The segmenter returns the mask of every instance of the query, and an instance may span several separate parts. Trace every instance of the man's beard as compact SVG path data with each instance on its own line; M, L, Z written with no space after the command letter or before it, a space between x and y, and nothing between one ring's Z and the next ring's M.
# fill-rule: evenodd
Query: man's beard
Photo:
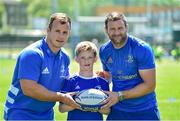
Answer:
M110 39L113 43L113 44L117 45L121 45L125 42L127 38L127 34L123 34L125 35L120 35L122 36L118 35L121 36L117 39L116 39L113 37L110 38Z

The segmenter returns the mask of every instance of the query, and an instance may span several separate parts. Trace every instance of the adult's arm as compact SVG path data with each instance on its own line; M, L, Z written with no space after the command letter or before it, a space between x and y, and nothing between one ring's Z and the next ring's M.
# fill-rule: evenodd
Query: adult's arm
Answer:
M49 90L43 86L39 84L35 81L31 80L21 79L20 82L22 90L24 95L28 96L41 101L47 101L54 102L59 101L71 106L72 107L77 108L81 107L76 103L75 102L69 93L64 94L59 92L54 92Z
M146 70L139 70L139 73L144 82L129 90L127 90L123 91L123 92L125 99L132 98L140 97L152 92L153 91L155 90L156 82L156 73L155 69L148 69Z
M122 91L122 95L123 94L125 99L134 98L140 97L150 93L155 90L156 82L156 73L155 69L148 69L144 70L139 70L140 75L143 80L143 83L140 84L131 89ZM109 94L109 98L107 100L107 104L102 107L102 109L111 107L113 105L117 103L118 101L119 103L119 98L117 92L105 92Z

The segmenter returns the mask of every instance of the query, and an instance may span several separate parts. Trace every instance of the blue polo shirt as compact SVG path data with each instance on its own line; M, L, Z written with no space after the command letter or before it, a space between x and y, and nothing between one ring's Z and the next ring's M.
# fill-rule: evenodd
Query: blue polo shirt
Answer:
M69 80L65 81L64 86L62 91L67 92L72 92L81 91L87 89L91 89L91 88L103 90L109 91L109 83L104 79L100 77L85 77L78 75L73 75ZM98 120L103 120L103 115L101 113L97 112L84 111L76 109L68 112L68 116L67 120Z
M139 39L132 36L128 35L128 39L127 42L122 48L118 49L114 48L114 47L111 41L109 41L100 47L100 58L103 65L103 69L110 72L112 74L113 90L114 92L126 90L133 88L137 85L143 82L142 78L140 76L138 71L141 70L151 69L155 68L155 62L153 52L150 46L146 43ZM130 99L126 99L117 103L117 104L112 107L115 108L115 109L128 112L132 112L149 109L157 106L156 97L155 92L154 91L150 93L141 97Z
M48 46L45 40L45 38L42 38L44 39L38 41L24 49L20 54L17 59L17 61L14 72L12 83L8 92L4 110L4 119L9 120L29 120L27 119L34 120L53 120L54 116L53 107L55 104L55 102L40 101L24 95L20 86L20 79L24 79L36 81L39 84L50 90L55 92L60 91L63 85L65 78L69 76L69 70L68 65L69 67L70 60L68 56L64 50L62 49L56 54L53 53Z

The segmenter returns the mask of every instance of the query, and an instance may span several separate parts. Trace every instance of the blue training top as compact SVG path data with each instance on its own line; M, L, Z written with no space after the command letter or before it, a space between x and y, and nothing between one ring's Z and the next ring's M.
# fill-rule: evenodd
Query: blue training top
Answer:
M140 76L138 71L140 70L151 69L155 68L155 62L153 52L150 46L141 40L132 36L128 35L128 39L126 44L121 48L119 49L114 48L114 47L111 41L109 41L103 45L101 46L99 54L100 54L100 58L103 65L103 69L110 72L112 74L113 90L114 92L126 90L133 88L137 85L143 82L142 78ZM156 97L154 90L153 92L141 97L130 99L126 99L120 102L113 106L115 109L124 111L129 112L139 111L142 110L149 109L153 107L157 106Z
M97 89L104 90L108 91L109 89L109 83L104 79L100 77L83 77L79 75L76 75L72 76L69 80L65 81L64 86L62 91L67 92L74 92L83 90L88 89L94 88ZM97 112L84 111L76 109L68 112L68 116L67 120L103 120L103 117L101 113Z
M43 86L49 90L56 92L61 90L64 80L68 75L69 77L69 70L68 65L69 67L70 60L68 56L64 51L62 48L57 54L53 53L48 46L44 38L43 39L38 41L24 49L20 54L17 60L16 66L15 67L14 74L11 86L8 92L8 93L4 110L4 119L7 120L29 120L27 119L34 120L53 120L54 116L53 106L55 105L55 102L40 101L24 95L20 86L20 79L24 79L36 81L39 84Z

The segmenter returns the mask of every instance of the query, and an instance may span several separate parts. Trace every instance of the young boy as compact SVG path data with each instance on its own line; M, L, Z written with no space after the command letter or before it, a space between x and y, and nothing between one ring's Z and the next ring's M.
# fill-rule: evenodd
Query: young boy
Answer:
M97 60L97 49L96 45L91 42L87 41L82 41L84 42L80 42L76 47L75 52L76 56L75 59L78 64L80 69L78 74L73 75L70 79L66 80L64 83L63 91L66 92L74 92L81 91L81 90L93 88L103 90L109 90L109 85L108 81L100 77L96 77L98 76L93 72L93 66L94 64ZM84 110L75 109L65 104L60 103L59 107L59 111L62 112L68 112L68 115L67 120L103 120L103 115L101 114L108 114L110 111L110 109L99 110L98 112L82 111Z

